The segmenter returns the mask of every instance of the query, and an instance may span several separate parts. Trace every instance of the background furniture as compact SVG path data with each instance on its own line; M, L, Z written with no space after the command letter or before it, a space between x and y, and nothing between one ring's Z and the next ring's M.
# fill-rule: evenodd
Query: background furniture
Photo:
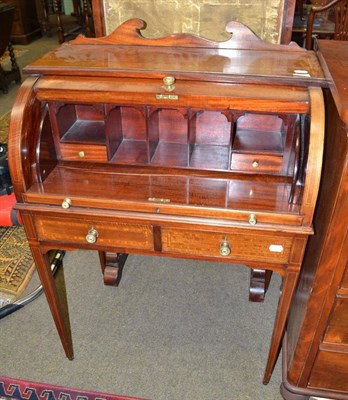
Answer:
M0 4L0 57L4 55L8 51L11 63L11 67L9 71L6 67L3 67L0 62L0 88L4 93L8 93L8 86L10 82L15 81L20 84L21 80L21 77L19 68L16 62L16 60L12 45L10 39L14 17L15 11L15 6L10 4Z
M287 334L283 344L283 375L282 394L286 400L307 400L311 396L335 399L348 399L348 229L348 97L347 92L348 42L318 40L319 56L330 83L330 90L325 88L326 129L323 173L314 223L315 235L309 241L298 286L294 298L287 327Z
M304 6L306 2L305 0L296 0L295 7L295 16L297 13L302 21L304 18L305 13L304 10Z
M295 42L304 47L306 46L306 37L308 21L309 16L312 8L319 8L326 5L330 0L309 0L307 1L296 1L296 7L294 21L292 32L292 38ZM333 35L335 27L335 24L331 15L330 11L323 11L318 14L313 20L313 35L316 37L326 39L331 39Z
M289 43L291 39L295 5L295 0L282 1L278 0L263 0L251 3L245 0L235 1L217 0L212 3L201 0L186 0L171 2L164 0L133 0L132 2L124 0L92 0L96 36L103 36L110 33L118 26L125 21L132 18L139 18L144 20L148 23L147 36L152 37L161 37L174 33L190 33L218 41L223 41L229 39L224 27L229 21L236 20L246 25L256 33L259 37L272 43Z
M323 39L331 39L333 36L335 28L335 23L331 20L326 18L320 19L322 18L316 18L313 23L312 36ZM306 41L307 30L308 16L304 19L300 20L297 15L295 17L294 24L292 32L292 40L304 47L306 47L307 39Z
M13 24L11 37L11 41L16 44L27 44L36 38L41 36L41 29L38 18L36 6L36 0L1 0L5 3L15 3L16 7L15 15Z
M91 0L73 0L73 4L74 10L73 16L76 17L77 23L77 27L69 31L65 31L62 18L61 19L62 11L62 0L54 0L53 4L55 13L56 14L57 28L58 39L59 43L63 43L67 38L71 38L77 34L82 33L88 37L94 36L94 30L92 14L93 14Z
M309 14L307 23L306 36L306 48L310 50L313 48L313 35L315 34L320 36L323 32L314 29L314 22L316 17L320 17L324 11L328 11L333 13L328 13L329 16L332 15L333 22L329 21L326 24L330 23L334 25L334 29L330 36L336 40L348 40L348 0L333 0L324 6L312 7Z
M73 27L70 20L70 26L67 30L66 20L64 24L63 11L63 4L62 0L36 0L40 23L43 33L50 37L52 33L52 25L50 15L54 14L55 20L55 24L57 28L58 42L61 43L68 39L72 39L81 33L89 37L94 36L94 29L92 13L92 7L91 0L71 0L73 11L70 15L74 17L75 22Z
M48 37L52 36L52 25L50 19L50 14L54 14L53 4L53 0L36 0L36 6L39 23L41 28L42 34L48 36Z

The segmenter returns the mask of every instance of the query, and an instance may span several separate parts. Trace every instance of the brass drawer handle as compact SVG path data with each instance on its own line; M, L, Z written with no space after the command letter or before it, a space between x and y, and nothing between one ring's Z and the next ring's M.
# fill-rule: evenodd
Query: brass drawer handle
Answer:
M63 209L67 209L71 207L70 206L72 205L72 202L70 198L65 198L62 203L61 205Z
M170 92L174 91L175 87L175 77L171 76L167 76L163 78L163 79L164 86L163 87L165 91Z
M220 243L220 255L225 256L226 256L230 255L231 251L230 244L226 239L224 241Z
M259 161L258 160L254 160L252 163L252 167L254 168L258 168L259 166Z
M250 214L248 220L249 224L252 225L256 225L257 223L257 219L255 214Z
M94 244L96 242L99 235L98 231L95 228L91 227L88 232L86 236L86 241L91 244Z

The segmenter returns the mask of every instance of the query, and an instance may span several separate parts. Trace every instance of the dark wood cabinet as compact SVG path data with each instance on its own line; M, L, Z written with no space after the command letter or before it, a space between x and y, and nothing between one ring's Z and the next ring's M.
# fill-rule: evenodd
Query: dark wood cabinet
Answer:
M142 20L129 20L108 37L89 39L80 37L46 55L25 69L31 75L24 83L15 103L10 130L10 169L21 215L31 248L67 357L73 358L72 342L66 317L48 263L47 253L51 248L98 250L105 283L117 283L127 253L212 260L228 263L243 263L252 270L251 287L263 283L263 293L273 270L281 275L283 282L264 379L268 383L277 358L292 296L297 282L308 237L313 234L312 221L320 181L324 133L324 105L321 86L326 82L316 56L293 44L287 46L267 44L255 36L247 27L235 22L226 27L233 35L229 41L219 43L186 34L175 35L159 39L145 39L139 31L146 26Z
M307 400L311 395L333 399L348 399L348 234L348 114L347 77L346 73L348 65L348 42L330 41L318 41L319 56L325 72L329 80L329 89L325 89L326 125L325 147L322 180L314 222L315 235L310 238L303 264L303 268L291 310L283 346L284 350L283 364L284 380L282 386L282 392L285 399Z
M16 6L15 16L14 19L11 37L11 42L18 44L28 44L33 40L41 36L41 30L37 13L36 6L36 0L3 0L6 1L12 1Z

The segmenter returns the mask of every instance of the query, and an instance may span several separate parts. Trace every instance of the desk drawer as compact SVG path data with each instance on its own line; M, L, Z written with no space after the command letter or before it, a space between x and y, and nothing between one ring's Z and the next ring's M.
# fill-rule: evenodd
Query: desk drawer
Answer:
M251 260L282 263L288 262L293 239L290 237L278 235L271 235L248 233L232 233L226 234L222 232L200 231L165 228L162 228L162 251L166 252L187 254L203 256L226 258L245 260Z
M77 143L78 144L73 144L61 143L60 146L61 155L63 160L78 161L87 161L106 162L107 160L106 146L100 145L93 145Z
M124 248L129 248L149 250L153 250L153 233L151 225L108 221L96 221L92 219L69 219L50 217L35 216L35 223L36 230L39 240L46 240L63 241L68 243L83 244L88 244L86 237L92 227L97 231L95 243L102 246L112 246Z
M258 154L254 154L232 153L231 170L238 170L247 172L258 173L280 173L282 165L283 158L280 156L264 155Z

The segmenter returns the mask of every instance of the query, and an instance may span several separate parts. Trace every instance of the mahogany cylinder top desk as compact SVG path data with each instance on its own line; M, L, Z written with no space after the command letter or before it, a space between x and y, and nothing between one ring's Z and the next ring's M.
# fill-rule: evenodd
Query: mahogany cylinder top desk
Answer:
M145 39L140 32L145 26L143 21L134 19L126 22L108 36L91 39L81 37L56 49L25 69L30 74L20 90L12 113L9 154L11 175L21 215L35 262L67 357L73 359L72 341L68 324L49 264L47 253L52 249L87 249L99 252L105 282L117 284L121 267L128 253L200 259L243 264L252 270L251 291L261 282L265 291L272 270L279 273L283 281L263 383L269 382L278 355L291 301L298 278L308 236L313 234L312 221L320 181L324 132L324 105L321 87L326 81L316 56L295 45L274 45L262 41L242 24L233 21L226 26L232 38L224 42L216 42L184 33L157 39Z

